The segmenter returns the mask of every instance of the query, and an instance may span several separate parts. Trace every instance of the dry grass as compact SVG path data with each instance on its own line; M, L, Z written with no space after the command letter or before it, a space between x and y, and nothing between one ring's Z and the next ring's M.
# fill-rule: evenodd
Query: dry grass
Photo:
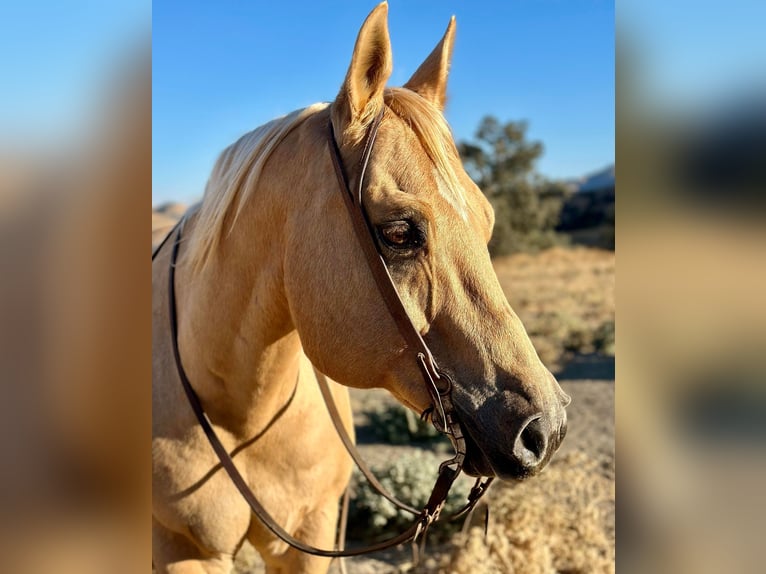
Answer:
M467 534L456 534L451 543L451 551L441 557L441 564L432 572L456 574L555 574L606 574L614 572L614 483L609 471L582 452L575 452L556 461L537 479L513 485L499 484L493 489L490 501L493 519L486 540L482 528L472 527Z
M614 572L614 466L612 429L604 428L604 436L592 436L577 426L590 421L587 411L572 419L572 434L581 449L556 458L538 478L518 484L497 484L489 494L492 520L486 541L481 528L471 528L467 533L454 536L448 548L424 571L442 574L494 573L513 574L604 574ZM519 254L494 260L495 269L506 295L527 329L543 361L553 369L561 366L571 352L598 352L613 354L615 252L584 248L554 248L538 254ZM611 415L612 410L605 396L602 404L587 406L584 400L578 408L599 410L601 416Z
M538 254L520 254L499 258L494 261L495 269L506 296L524 324L543 362L554 371L561 367L570 352L614 354L614 290L615 252L588 248L564 248L556 247Z

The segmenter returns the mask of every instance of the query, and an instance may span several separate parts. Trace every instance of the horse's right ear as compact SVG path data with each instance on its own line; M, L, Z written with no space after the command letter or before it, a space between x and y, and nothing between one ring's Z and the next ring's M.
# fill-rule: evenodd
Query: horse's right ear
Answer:
M361 139L366 127L383 106L383 92L392 70L392 56L387 23L388 3L383 1L370 13L359 31L351 61L344 83L333 105L332 116L337 137L342 134L342 141Z

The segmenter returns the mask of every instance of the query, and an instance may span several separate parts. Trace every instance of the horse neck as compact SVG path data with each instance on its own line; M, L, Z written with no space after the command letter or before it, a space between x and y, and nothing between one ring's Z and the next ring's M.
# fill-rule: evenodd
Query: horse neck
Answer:
M287 242L286 229L291 210L304 203L300 193L309 193L313 186L296 182L296 177L311 177L308 169L302 175L291 169L291 179L284 178L285 169L279 169L281 155L278 149L262 173L257 189L245 206L235 226L202 271L194 273L182 260L178 267L179 339L184 365L211 418L229 421L231 427L239 427L242 432L252 433L254 428L263 427L291 396L297 381L301 344L291 318L284 287L283 266ZM313 127L301 125L281 144L292 149L301 132ZM192 218L189 232L194 233L194 222Z

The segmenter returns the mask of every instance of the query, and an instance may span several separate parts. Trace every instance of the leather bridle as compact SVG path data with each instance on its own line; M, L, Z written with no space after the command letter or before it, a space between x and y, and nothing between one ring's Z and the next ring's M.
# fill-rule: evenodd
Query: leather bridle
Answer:
M323 374L317 372L317 379L335 427L345 447L369 482L376 490L398 507L415 515L413 522L407 530L392 538L366 547L347 550L331 550L316 548L295 538L283 529L257 500L218 437L182 365L178 343L176 299L175 294L175 269L185 218L179 222L171 254L169 272L169 308L173 353L179 377L190 404L221 464L254 513L273 534L292 547L305 553L327 557L343 557L370 553L418 539L440 515L452 485L462 470L466 454L466 442L452 402L452 381L438 366L430 350L408 315L375 240L375 230L370 222L363 204L363 196L365 176L377 133L384 114L385 107L375 118L369 127L362 153L356 193L352 193L331 122L328 126L328 147L341 192L357 238L381 296L406 345L407 353L419 366L433 405L422 414L423 418L429 417L437 430L449 436L455 451L452 458L441 463L438 476L426 505L419 511L388 493L365 465L343 425ZM469 495L467 503L449 518L456 518L470 512L487 489L493 479L479 477ZM152 254L153 260L164 244L164 240Z
M374 239L375 231L367 215L363 202L364 181L369 160L383 115L382 110L371 123L362 154L361 167L356 193L352 194L344 168L331 121L328 130L328 144L333 165L358 242L364 252L366 263L372 274L379 292L400 334L407 344L407 351L419 367L435 408L431 418L438 431L449 434L456 452L452 459L441 464L440 470L453 465L457 476L462 468L466 452L466 445L462 430L456 419L451 398L452 382L448 376L440 371L429 348L412 322L399 295L384 259Z

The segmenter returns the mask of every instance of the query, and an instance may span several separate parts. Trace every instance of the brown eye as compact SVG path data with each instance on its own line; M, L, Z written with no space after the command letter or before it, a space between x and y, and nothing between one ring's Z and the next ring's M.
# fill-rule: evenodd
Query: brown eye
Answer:
M405 223L399 223L401 224L396 224L383 228L382 233L387 242L393 246L406 246L410 239L410 232L409 225Z
M379 233L382 240L389 248L400 250L406 250L418 248L423 244L423 240L421 232L415 225L408 221L397 221L385 224L379 227Z

